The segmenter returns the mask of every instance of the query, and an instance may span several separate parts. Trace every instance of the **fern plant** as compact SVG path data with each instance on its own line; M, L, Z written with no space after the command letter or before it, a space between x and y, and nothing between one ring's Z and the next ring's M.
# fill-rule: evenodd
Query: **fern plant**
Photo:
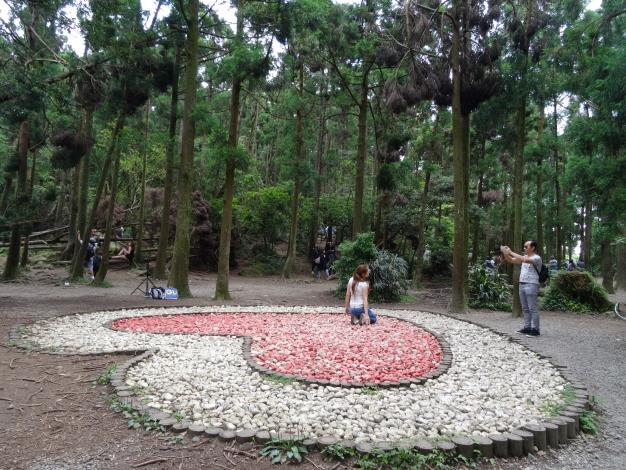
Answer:
M371 295L371 300L386 302L399 301L403 295L407 292L409 285L407 278L409 267L407 262L399 256L388 251L380 251L376 259L370 263L370 278L372 290Z
M493 310L500 310L511 311L511 291L505 277L495 270L490 270L481 265L477 264L470 267L469 272L469 306L473 308L485 308Z

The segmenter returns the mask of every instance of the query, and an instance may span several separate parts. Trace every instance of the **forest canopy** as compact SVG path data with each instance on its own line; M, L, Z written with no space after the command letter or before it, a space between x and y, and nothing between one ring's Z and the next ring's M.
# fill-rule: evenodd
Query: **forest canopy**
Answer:
M625 286L626 246L626 86L626 10L620 0L605 0L595 9L580 1L425 1L233 0L228 4L194 1L7 0L0 14L0 230L5 279L13 279L27 263L41 233L57 234L58 259L67 260L71 278L81 278L91 234L100 233L105 248L96 281L104 282L109 264L109 247L114 238L134 239L134 261L155 260L155 275L189 296L188 269L217 271L216 298L229 299L228 274L243 260L263 260L286 278L297 273L296 256L308 256L321 241L320 226L335 228L328 241L336 245L370 231L377 249L403 259L415 286L427 277L452 277L454 311L465 310L469 267L496 255L501 244L521 250L523 240L534 239L545 262L553 255L560 265L572 258L583 260L589 270L602 275L605 289ZM516 282L520 273L511 270L510 279ZM78 37L83 50L74 49Z

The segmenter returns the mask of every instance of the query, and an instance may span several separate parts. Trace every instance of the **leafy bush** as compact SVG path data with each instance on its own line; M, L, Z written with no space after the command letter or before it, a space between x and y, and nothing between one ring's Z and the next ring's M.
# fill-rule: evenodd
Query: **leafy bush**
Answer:
M353 241L346 241L340 244L338 248L340 256L333 265L338 281L338 294L342 295L345 291L349 280L357 266L361 264L370 264L378 255L378 251L374 243L374 237L373 233L362 233Z
M255 255L250 264L239 271L239 275L244 276L259 276L276 275L281 273L284 263L284 259L278 255L272 250L264 251Z
M265 248L272 248L281 233L282 233L288 228L289 218L289 205L290 197L286 188L282 186L275 186L262 188L256 191L249 191L244 194L241 201L240 216L242 228L247 235L263 242Z
M303 461L304 455L308 453L308 449L303 445L301 440L297 439L290 440L272 439L260 450L260 455L270 458L273 464L294 463L299 463Z
M469 306L473 308L485 308L493 310L500 310L511 311L511 291L505 276L494 270L487 269L482 265L477 264L470 267L469 272Z
M451 276L451 254L447 251L433 251L430 255L429 261L424 267L422 271L424 275L430 278L437 277L447 277Z
M609 301L606 290L599 285L588 272L560 272L554 277L545 293L543 300L542 307L547 310L551 310L570 311L580 313L601 313L611 309L612 305Z
M373 301L380 301L384 302L399 301L403 295L407 292L409 285L407 278L409 267L407 262L399 256L388 251L380 251L377 258L370 264L370 279L372 286L372 290L371 297Z
M408 288L408 265L404 259L387 251L378 251L375 245L373 233L362 233L355 240L342 243L339 247L341 256L333 265L339 281L337 295L343 295L349 280L357 266L361 264L368 264L370 269L370 277L371 289L370 297L372 301L398 301L406 292Z

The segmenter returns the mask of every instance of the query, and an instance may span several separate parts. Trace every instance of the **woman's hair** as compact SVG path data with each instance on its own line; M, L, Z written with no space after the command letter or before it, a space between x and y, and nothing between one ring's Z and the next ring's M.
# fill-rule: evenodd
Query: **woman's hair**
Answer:
M368 270L368 266L365 264L360 264L355 270L352 277L353 281L351 288L353 295L355 292L356 286L358 282L363 282L367 278Z

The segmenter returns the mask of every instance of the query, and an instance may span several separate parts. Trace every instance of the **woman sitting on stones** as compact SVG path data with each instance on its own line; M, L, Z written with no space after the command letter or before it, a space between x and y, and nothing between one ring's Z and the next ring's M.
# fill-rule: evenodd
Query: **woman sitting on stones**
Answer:
M345 312L351 315L351 322L353 325L360 324L373 324L377 322L377 317L374 311L369 307L368 302L369 284L367 281L369 274L369 270L367 264L361 264L355 270L347 285L345 301ZM367 311L367 315L363 314Z

